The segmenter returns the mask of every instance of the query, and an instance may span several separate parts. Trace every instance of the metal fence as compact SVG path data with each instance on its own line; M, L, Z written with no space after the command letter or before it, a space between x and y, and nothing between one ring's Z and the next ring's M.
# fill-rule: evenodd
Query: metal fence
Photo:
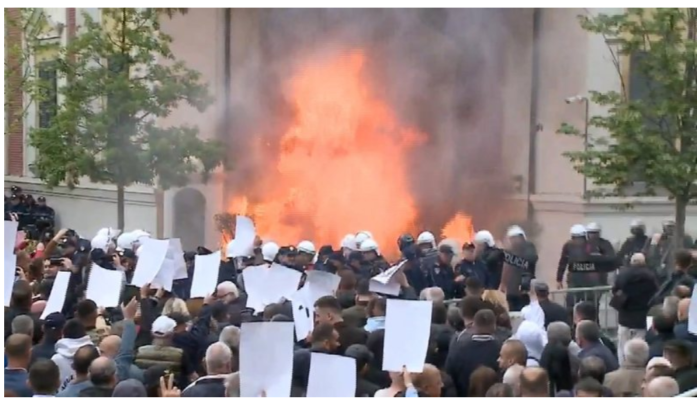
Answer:
M618 318L617 311L609 305L611 297L611 286L599 286L595 287L575 288L568 288L550 291L549 299L568 308L570 313L572 309L573 305L581 301L589 301L595 304L598 315L598 322L603 332L610 337L615 338L618 330ZM510 316L514 330L521 321L522 316L517 312L510 312ZM457 305L461 299L447 300L446 304L452 305Z

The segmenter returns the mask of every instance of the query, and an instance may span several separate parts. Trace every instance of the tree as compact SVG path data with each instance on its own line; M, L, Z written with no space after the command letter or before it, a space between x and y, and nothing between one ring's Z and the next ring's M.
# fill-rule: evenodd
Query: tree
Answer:
M617 15L580 16L581 25L586 31L603 35L608 43L616 44L615 50L609 45L622 85L621 91L591 92L589 100L605 108L606 114L593 116L588 125L606 130L609 134L606 138L588 138L587 149L565 153L572 162L576 170L603 188L589 193L593 197L617 196L624 197L634 182L641 181L647 186L638 195L655 195L657 190L667 192L675 204L676 232L673 239L677 249L683 247L687 206L697 199L697 32L697 9L629 9ZM632 83L628 90L619 61L622 56L631 60ZM577 128L565 123L559 131L566 134L584 136Z
M4 12L5 24L5 47L4 74L5 82L4 87L5 93L4 104L6 128L5 133L14 132L17 125L21 124L28 108L34 101L39 101L45 98L46 91L45 82L36 77L36 70L31 67L30 59L31 55L40 53L56 46L52 41L41 40L51 29L45 16L41 9L31 8L6 8ZM27 94L27 101L23 101L23 94Z
M124 228L124 192L126 187L135 183L155 185L163 189L186 185L192 173L200 173L205 181L212 170L224 162L224 145L214 140L200 140L197 126L188 125L163 127L157 124L158 119L168 116L179 104L187 103L202 113L212 101L207 85L201 81L200 73L186 67L170 50L171 37L160 31L159 19L183 10L162 9L102 8L102 24L84 14L84 24L74 39L61 49L56 65L57 72L68 81L59 90L62 101L49 127L32 131L30 135L31 144L37 148L35 168L37 174L49 187L64 182L71 188L78 184L81 177L88 176L92 181L116 184L118 227Z

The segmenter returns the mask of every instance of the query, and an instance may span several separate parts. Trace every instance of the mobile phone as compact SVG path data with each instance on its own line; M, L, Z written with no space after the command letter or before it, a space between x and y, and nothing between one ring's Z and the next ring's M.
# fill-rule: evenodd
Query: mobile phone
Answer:
M50 265L53 266L62 266L64 262L63 258L56 257L52 257L51 259L50 257Z

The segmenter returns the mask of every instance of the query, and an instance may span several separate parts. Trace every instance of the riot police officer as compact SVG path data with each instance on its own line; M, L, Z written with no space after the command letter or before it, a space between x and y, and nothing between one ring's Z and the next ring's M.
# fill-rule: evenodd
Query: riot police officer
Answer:
M663 224L663 232L653 236L646 251L647 261L648 266L658 273L659 280L669 276L675 270L675 255L676 247L674 242L675 220L666 220ZM681 247L688 248L692 247L692 238L685 233Z
M488 281L485 288L496 290L500 288L503 270L503 266L505 257L503 250L497 247L492 234L489 231L483 230L476 233L474 239L476 259L480 262L485 265L488 276Z
M644 222L638 219L634 219L630 225L630 230L631 236L627 238L621 246L619 251L617 254L618 260L624 268L630 266L630 260L633 254L638 253L642 253L649 247L650 239L646 234L646 228Z
M536 264L538 260L538 256L536 248L532 242L528 241L523 229L514 225L509 228L507 232L507 237L508 243L505 250L505 260L502 281L503 290L506 294L509 305L511 311L519 311L530 302L528 294L531 282L535 275Z

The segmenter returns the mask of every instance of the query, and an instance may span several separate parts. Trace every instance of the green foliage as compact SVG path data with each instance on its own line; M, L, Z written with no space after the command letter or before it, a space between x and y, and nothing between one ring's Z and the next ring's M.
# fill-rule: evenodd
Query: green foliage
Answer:
M642 194L653 194L660 188L667 190L673 198L686 203L697 198L697 80L697 9L629 9L624 14L612 15L582 16L579 21L585 30L602 35L617 44L613 53L620 78L624 78L617 62L620 56L643 55L632 58L633 68L644 76L648 83L645 95L640 98L631 98L623 83L621 92L590 92L590 100L608 110L606 114L593 116L588 125L608 131L609 138L589 138L588 150L569 152L565 154L573 163L576 170L604 188L591 194L595 196L624 196L626 188L636 181L643 181L647 188ZM559 128L560 133L583 136L579 129L565 123Z
M213 102L200 74L176 59L170 48L172 38L159 30L159 19L186 9L144 9L120 8L116 9L101 9L104 23L91 19L89 15L83 14L84 22L75 38L62 48L56 65L59 75L68 81L59 88L61 103L49 127L30 132L30 143L37 148L37 158L34 167L38 176L50 186L65 182L71 187L79 183L79 177L88 176L92 181L112 183L122 187L137 183L156 185L164 189L187 184L190 174L200 173L204 178L224 161L224 146L216 141L204 141L198 138L198 127L188 125L163 127L157 123L184 102L202 112Z

